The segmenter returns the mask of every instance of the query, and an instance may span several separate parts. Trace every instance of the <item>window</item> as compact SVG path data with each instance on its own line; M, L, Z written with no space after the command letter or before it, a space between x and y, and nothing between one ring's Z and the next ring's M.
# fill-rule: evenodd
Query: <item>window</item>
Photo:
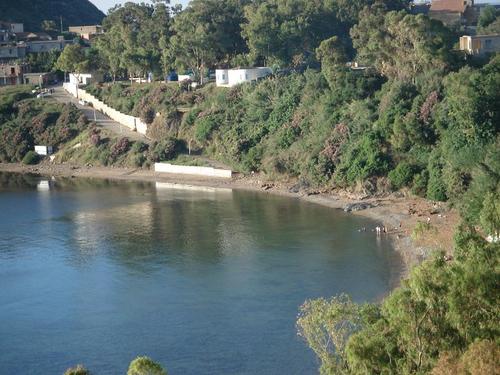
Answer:
M15 67L11 67L11 75L15 75Z
M491 49L492 45L492 40L488 39L486 40L485 41L485 48L487 49Z

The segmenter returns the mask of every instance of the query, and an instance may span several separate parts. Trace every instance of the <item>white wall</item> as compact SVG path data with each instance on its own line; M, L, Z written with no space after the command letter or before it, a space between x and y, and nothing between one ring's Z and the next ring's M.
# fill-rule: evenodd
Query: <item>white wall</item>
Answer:
M90 94L85 91L86 90L78 89L75 83L64 83L64 89L71 94L76 97L80 99L88 102L92 104L93 108L103 113L109 117L113 120L141 134L146 135L148 125L139 118L122 113L110 107Z
M34 148L35 153L39 154L37 155L47 156L52 154L52 146L39 145L35 145Z
M216 72L216 85L218 86L227 85L228 83L228 69L217 69Z
M272 69L267 67L257 67L259 68L241 69L216 70L216 82L217 86L223 86L232 87L242 83L256 81L269 75L272 74ZM225 74L225 79L223 79L223 74Z
M186 166L176 165L165 163L155 163L155 172L164 173L193 175L213 177L224 178L232 178L232 171L229 170L217 169L210 167Z

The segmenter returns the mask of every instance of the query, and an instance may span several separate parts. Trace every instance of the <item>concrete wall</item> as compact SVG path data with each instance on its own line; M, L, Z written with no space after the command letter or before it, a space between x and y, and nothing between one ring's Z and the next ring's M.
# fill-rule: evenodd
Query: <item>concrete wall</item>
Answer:
M226 178L232 178L232 171L229 170L217 169L210 167L186 166L176 165L165 163L155 163L155 172L164 173L179 174L183 174L203 176L211 177Z
M103 113L109 117L113 120L141 134L147 135L146 134L148 126L139 118L124 114L110 107L104 103L82 89L77 88L76 84L64 83L64 89L72 95L79 98L78 99L86 101L92 104L93 108Z
M272 74L272 69L267 67L256 67L258 68L240 69L226 69L216 70L216 82L217 86L221 86L232 87L242 83L248 82L252 82L265 77Z

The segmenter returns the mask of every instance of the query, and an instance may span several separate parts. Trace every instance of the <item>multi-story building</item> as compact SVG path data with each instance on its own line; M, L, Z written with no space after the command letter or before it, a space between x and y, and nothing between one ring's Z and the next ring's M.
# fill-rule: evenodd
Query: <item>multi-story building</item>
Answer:
M6 30L12 33L20 33L24 32L24 25L21 23L15 23L0 21L0 29L2 30Z
M25 57L26 55L26 46L11 44L7 44L5 45L0 45L0 61L9 60L21 59Z
M500 34L495 35L487 35L465 36L460 37L460 50L464 51L470 55L480 56L485 54L499 52L500 50Z
M29 71L29 66L26 64L12 62L10 63L0 63L0 86L13 85L23 84L23 75Z
M474 0L432 0L429 12L430 17L441 21L446 25L452 26L457 25L474 25L477 21L477 12L474 6Z
M27 53L35 53L46 52L54 50L62 51L66 45L74 43L72 41L64 40L64 37L60 37L56 40L30 40L25 42L27 49Z
M76 34L77 34L83 39L90 40L95 36L101 34L103 34L103 31L102 26L98 25L92 25L88 26L73 26L69 27L69 32Z

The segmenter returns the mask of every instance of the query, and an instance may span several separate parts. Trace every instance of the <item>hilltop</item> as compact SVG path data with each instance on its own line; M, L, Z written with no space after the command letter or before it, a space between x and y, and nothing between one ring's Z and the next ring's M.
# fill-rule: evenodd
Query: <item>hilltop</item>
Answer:
M41 23L45 20L54 20L59 28L61 15L63 19L63 26L66 30L69 25L83 25L100 24L105 16L99 9L88 0L39 0L35 2L31 0L5 0L0 3L0 13L3 21L24 23L26 31L39 31L41 28Z

